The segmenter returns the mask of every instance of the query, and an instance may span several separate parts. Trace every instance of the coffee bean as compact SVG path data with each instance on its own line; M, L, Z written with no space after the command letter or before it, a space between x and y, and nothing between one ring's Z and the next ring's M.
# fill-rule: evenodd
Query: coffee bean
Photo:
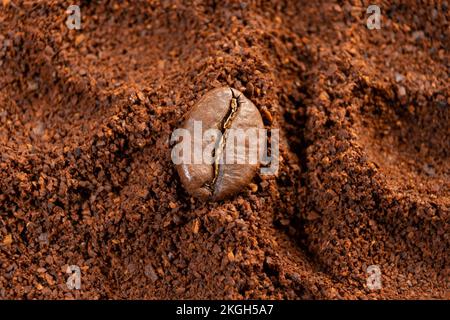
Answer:
M176 166L180 179L188 193L203 200L221 200L240 191L251 182L259 166L259 148L265 147L265 142L260 145L250 133L257 132L264 127L261 115L253 103L237 90L227 87L223 87L212 90L202 97L193 107L188 114L182 128L189 132L191 137L195 136L196 128L201 123L201 136L210 129L215 129L218 135L209 140L203 138L200 144L200 148L195 149L194 139L191 139L191 149L194 153L193 157L211 153L212 161L205 163L204 158L201 163L190 161L181 163ZM244 131L249 134L244 135L244 140L240 139ZM256 161L250 160L250 154L257 155L252 159ZM229 158L235 160L230 162Z

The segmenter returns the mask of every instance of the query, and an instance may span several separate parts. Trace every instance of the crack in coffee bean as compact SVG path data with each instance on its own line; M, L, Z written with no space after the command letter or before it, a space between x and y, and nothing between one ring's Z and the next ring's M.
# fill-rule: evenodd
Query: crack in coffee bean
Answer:
M202 152L211 143L203 138L203 134L209 129L214 129L220 133L214 142L214 147L211 154L213 163L207 163L203 161L199 163L191 162L178 164L177 169L182 183L189 194L204 200L221 200L242 190L253 178L259 166L259 160L255 163L247 161L228 163L227 152L233 152L234 160L248 159L251 152L255 152L259 155L259 151L251 139L255 139L247 136L242 141L246 144L241 147L245 154L239 154L236 135L230 135L231 131L235 132L239 130L243 131L256 129L255 132L264 127L261 115L253 103L237 90L229 87L223 87L211 91L204 95L193 107L189 113L182 127L190 133L190 138L195 137L197 126L201 124L202 141L201 142ZM194 159L198 154L199 150L195 149L195 142L191 138L190 145L190 150L194 150ZM227 145L229 137L233 138L231 147Z
M220 162L221 157L224 151L225 146L226 142L226 130L230 128L232 121L236 115L237 111L239 107L239 96L236 97L232 89L230 89L233 97L230 102L230 105L228 113L222 122L221 129L221 135L216 146L213 150L214 166L214 176L212 182L204 184L206 187L211 189L212 193L214 190L216 181L219 174Z

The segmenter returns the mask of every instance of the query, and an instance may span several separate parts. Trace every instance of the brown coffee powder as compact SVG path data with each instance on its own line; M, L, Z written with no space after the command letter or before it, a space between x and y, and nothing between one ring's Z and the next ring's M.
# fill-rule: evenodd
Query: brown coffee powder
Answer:
M0 298L15 299L138 299L225 298L284 299L367 298L371 299L414 298L448 298L448 215L450 211L449 110L449 22L447 1L429 3L378 1L382 13L381 29L368 30L366 8L361 2L305 1L162 1L80 2L81 30L67 28L66 1L31 1L11 0L0 8ZM230 199L206 204L185 193L170 157L169 135L182 124L182 118L206 92L225 85L243 92L259 109L266 127L281 129L280 168L277 176L256 176L249 187ZM80 268L81 290L69 289L66 284L70 265ZM379 268L382 288L375 289L368 284L370 266Z

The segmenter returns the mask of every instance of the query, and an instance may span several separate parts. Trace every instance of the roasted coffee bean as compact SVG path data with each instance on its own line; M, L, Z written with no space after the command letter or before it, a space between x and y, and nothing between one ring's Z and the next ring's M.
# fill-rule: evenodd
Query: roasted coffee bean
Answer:
M201 199L219 200L238 192L251 182L259 166L259 153L261 144L265 147L266 143L260 144L258 138L251 134L264 128L261 115L253 103L237 90L227 87L213 89L205 95L196 103L188 114L182 128L189 132L191 139L190 143L193 156L190 161L177 164L177 170L183 185L190 194ZM219 133L210 139L202 139L196 150L194 138L196 131L203 136L208 130ZM203 156L211 154L210 162L205 161L195 162L193 158ZM251 161L251 155L256 155Z

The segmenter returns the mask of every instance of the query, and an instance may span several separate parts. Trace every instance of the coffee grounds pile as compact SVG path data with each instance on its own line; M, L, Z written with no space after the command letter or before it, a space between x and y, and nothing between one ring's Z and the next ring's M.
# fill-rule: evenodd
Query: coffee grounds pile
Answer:
M450 127L449 50L450 41L448 1L377 1L381 9L381 30L367 28L367 3L359 1L80 1L81 30L67 28L67 1L3 1L0 5L0 299L195 299L199 298L256 299L336 299L449 298ZM245 93L261 112L266 128L281 129L280 166L277 176L257 175L249 186L231 199L206 203L190 197L183 188L171 159L170 135L180 126L187 112L210 89L227 85ZM81 269L81 290L67 288L68 266ZM370 267L380 270L381 288L376 290L368 281Z

